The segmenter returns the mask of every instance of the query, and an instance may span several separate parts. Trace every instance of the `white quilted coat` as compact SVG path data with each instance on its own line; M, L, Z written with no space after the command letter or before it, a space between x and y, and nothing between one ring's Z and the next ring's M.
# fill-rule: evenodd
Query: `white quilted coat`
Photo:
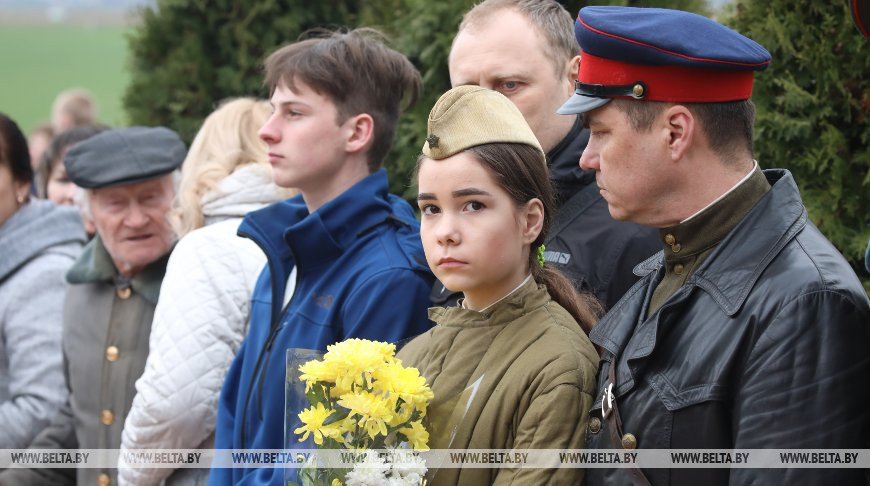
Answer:
M247 331L251 292L266 259L262 251L251 240L237 236L236 231L243 215L281 198L281 190L271 182L270 174L259 167L248 167L237 171L220 182L217 188L203 197L206 226L188 234L178 242L169 260L152 326L149 354L143 374L136 383L136 394L122 434L122 450L212 448L218 396L227 370ZM118 484L143 485L158 484L175 471L168 468L136 468L128 466L122 460L119 464ZM166 484L206 484L208 469L181 469Z

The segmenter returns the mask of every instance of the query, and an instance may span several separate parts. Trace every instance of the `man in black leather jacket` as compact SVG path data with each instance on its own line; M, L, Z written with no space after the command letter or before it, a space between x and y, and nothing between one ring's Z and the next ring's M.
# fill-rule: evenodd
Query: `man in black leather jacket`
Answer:
M584 54L575 94L559 111L571 114L585 113L591 136L580 165L596 173L597 182L613 216L658 228L664 250L636 268L642 278L590 333L591 340L603 349L596 400L587 429L587 446L592 449L867 449L870 445L870 358L870 303L852 268L809 219L791 174L783 169L760 170L751 150L754 108L749 99L754 71L766 68L771 55L757 43L706 18L680 11L618 7L586 7L579 12L576 33ZM588 485L681 485L864 484L865 471L858 469L727 468L646 468L588 469Z
M616 221L611 216L594 183L594 173L580 169L578 162L589 134L583 129L581 116L565 117L555 113L559 106L571 96L579 62L579 48L573 35L571 15L555 0L488 0L478 5L465 15L451 49L449 67L452 86L476 85L499 91L513 101L521 111L546 152L559 207L545 252L547 262L567 275L579 290L595 293L605 308L613 306L637 279L631 269L658 250L658 238L654 230L633 223ZM431 298L436 305L451 305L460 295L446 290L440 282L436 282Z

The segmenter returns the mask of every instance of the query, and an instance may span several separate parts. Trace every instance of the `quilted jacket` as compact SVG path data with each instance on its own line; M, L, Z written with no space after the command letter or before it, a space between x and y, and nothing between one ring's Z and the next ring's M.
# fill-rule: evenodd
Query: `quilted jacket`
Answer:
M251 240L237 236L236 232L243 214L277 200L283 195L281 189L272 184L270 172L258 166L250 166L236 171L203 197L203 209L207 225L186 235L176 246L168 265L155 314L150 340L150 350L144 373L136 383L136 394L122 434L122 449L181 448L211 447L217 407L217 399L224 376L247 331L250 298L254 285L266 259L264 254ZM206 480L208 469L181 469L176 472L169 468L135 468L119 463L119 484L151 485L169 477L168 484L195 484Z

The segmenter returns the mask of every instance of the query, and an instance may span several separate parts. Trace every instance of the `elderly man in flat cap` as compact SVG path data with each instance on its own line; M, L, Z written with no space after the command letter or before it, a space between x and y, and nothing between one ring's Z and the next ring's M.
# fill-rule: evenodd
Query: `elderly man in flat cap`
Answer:
M166 128L131 127L111 130L73 146L65 157L66 170L73 183L86 189L89 208L98 233L67 274L68 287L64 307L63 340L64 367L70 397L46 429L36 436L30 447L36 449L118 449L125 417L135 392L134 383L145 367L152 318L166 264L174 239L166 217L175 193L174 172L183 161L186 149L176 133ZM108 485L114 482L114 471L110 469L83 468L75 469L9 469L0 474L3 485L68 484Z
M771 55L759 44L707 18L680 11L621 7L587 7L581 10L574 28L584 54L574 95L560 110L566 114L584 113L591 137L579 164L595 173L599 188L613 217L658 228L663 251L634 269L643 277L591 332L590 339L603 349L597 392L587 432L587 445L594 449L867 449L870 444L870 375L870 303L852 268L809 219L792 175L785 169L761 170L753 157L753 72L767 68ZM776 469L730 468L727 463L716 469L615 468L587 470L588 485L861 484L865 473L859 469Z

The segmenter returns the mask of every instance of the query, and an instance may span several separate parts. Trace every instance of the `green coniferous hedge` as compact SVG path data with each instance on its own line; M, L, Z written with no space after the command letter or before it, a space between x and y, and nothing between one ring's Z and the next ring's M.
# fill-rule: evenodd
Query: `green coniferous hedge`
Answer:
M870 237L870 91L870 40L863 38L854 26L845 0L797 3L787 0L740 0L731 22L734 28L764 45L773 56L770 68L756 76L753 99L757 107L755 150L757 159L762 167L784 167L792 172L799 186L811 219L848 259L869 288L870 281L862 267L863 252Z
M363 0L332 0L328 2L296 0L157 0L155 8L144 8L141 23L129 40L131 55L131 81L123 100L131 123L169 126L179 132L189 143L204 119L222 99L238 96L269 96L262 86L262 61L275 48L297 39L302 32L313 27L355 24Z

